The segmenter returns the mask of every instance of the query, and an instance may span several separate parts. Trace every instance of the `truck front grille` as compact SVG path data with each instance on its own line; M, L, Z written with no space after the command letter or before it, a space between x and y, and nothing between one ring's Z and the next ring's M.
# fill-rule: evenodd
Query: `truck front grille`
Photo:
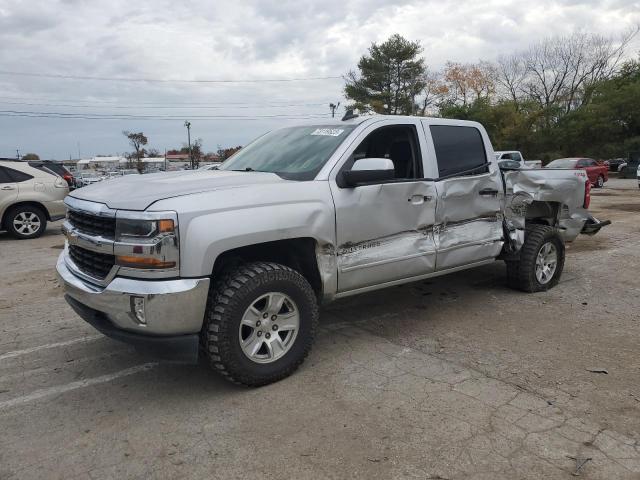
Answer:
M79 231L90 235L101 236L105 238L114 239L115 237L115 226L116 222L114 217L107 217L99 216L73 210L69 210L68 219L71 224Z
M73 245L69 246L69 254L75 265L84 273L90 276L101 280L106 277L115 263L115 256L107 254L95 252Z

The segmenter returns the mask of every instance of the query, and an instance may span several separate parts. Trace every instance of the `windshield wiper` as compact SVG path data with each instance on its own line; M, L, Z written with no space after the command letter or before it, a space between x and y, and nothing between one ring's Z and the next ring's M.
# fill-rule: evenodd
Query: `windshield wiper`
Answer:
M234 169L230 171L243 172L253 172L257 171L250 167L247 167L243 169Z

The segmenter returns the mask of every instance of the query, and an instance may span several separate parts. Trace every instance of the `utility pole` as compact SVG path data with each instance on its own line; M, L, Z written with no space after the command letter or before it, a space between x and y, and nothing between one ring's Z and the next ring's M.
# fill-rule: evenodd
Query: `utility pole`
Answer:
M192 152L190 138L190 130L191 124L189 121L185 121L184 125L187 129L188 135L188 141L189 157L191 169L192 171L194 168L194 166Z
M335 112L339 106L340 104L340 102L336 103L338 104L330 103L329 105L330 111L331 109L332 118L336 117L335 116Z

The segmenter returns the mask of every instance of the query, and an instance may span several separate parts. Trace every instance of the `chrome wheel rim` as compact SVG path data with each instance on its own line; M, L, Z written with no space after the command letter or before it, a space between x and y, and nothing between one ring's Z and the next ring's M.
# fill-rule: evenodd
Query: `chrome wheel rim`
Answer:
M604 185L604 181L602 177L598 177L597 182L598 187L602 187Z
M239 340L242 351L249 359L257 363L271 363L281 358L290 350L294 343L299 330L300 316L298 308L294 301L287 295L280 292L270 292L255 299L244 313L239 328Z
M553 277L557 268L558 254L556 246L552 242L547 242L542 246L537 255L535 271L538 282L543 285L548 283Z
M14 218L13 223L14 229L19 233L25 235L31 235L37 232L41 227L41 222L39 216L32 212L21 212Z

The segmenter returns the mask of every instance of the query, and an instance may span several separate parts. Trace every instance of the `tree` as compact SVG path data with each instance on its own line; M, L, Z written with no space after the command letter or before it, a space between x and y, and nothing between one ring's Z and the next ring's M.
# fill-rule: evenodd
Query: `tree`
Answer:
M498 58L496 68L496 80L498 87L502 88L504 92L498 92L508 97L514 104L517 110L522 91L522 87L527 75L526 63L523 56L518 54L514 54L506 56L502 56Z
M495 93L495 85L496 69L494 65L488 62L482 61L476 64L463 64L452 62L447 62L443 74L443 82L448 94L448 101L452 104L461 104L465 106L469 103L474 102L482 98L490 99L491 95Z
M234 154L238 151L242 149L242 146L231 147L225 148L218 146L217 154L218 156L221 160L225 160Z
M442 74L435 72L427 71L423 77L424 87L421 93L421 99L419 107L417 111L420 115L425 116L435 109L440 108L449 91L449 90L442 78Z
M426 72L424 59L418 56L423 52L419 42L410 42L398 34L394 34L386 41L378 45L373 43L369 49L368 54L361 57L358 63L359 72L349 71L346 76L345 97L353 101L351 106L363 111L373 111L386 114L411 114L415 112L416 106L416 97L420 95L425 87L424 79Z
M606 158L626 156L629 151L640 150L640 61L631 61L624 64L618 74L593 86L591 94L591 100L580 108L572 111L559 122L556 133L557 141L562 147L563 155L586 155L598 158Z
M191 153L193 160L195 168L197 168L203 156L202 145L203 142L201 138L197 138L196 140L192 142L191 147ZM183 150L186 150L185 154L189 152L189 146L183 144Z
M37 154L33 153L28 153L22 156L22 160L40 160L40 158Z
M577 33L567 36L550 37L530 46L528 50L497 59L497 82L503 88L503 93L516 103L528 99L536 101L544 110L553 111L553 115L548 115L549 120L555 120L588 101L592 86L615 75L619 67L625 50L629 43L637 33L637 29L625 34L618 38L592 34Z
M141 173L143 168L141 159L144 155L145 151L144 147L148 142L148 138L141 132L136 133L128 131L121 132L126 136L129 141L130 145L134 148L135 152L136 167Z

